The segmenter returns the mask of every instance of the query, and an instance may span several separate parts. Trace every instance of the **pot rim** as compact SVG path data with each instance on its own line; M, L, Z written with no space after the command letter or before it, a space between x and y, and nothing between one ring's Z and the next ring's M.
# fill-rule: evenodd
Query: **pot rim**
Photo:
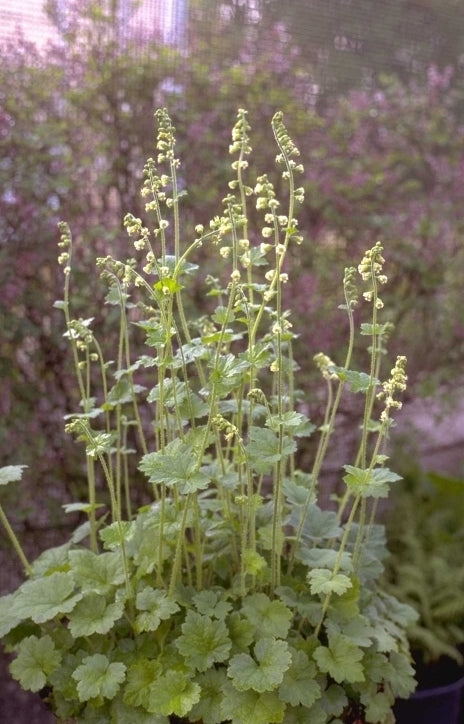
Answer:
M411 698L420 699L436 697L443 695L449 694L464 688L464 675L457 680L451 683L445 685L441 685L436 687L430 687L422 689L416 690L411 696Z

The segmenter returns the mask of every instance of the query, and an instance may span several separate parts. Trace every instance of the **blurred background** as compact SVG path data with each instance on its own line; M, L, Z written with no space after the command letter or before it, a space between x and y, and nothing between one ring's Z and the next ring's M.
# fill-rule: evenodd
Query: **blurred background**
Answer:
M280 109L305 165L306 202L298 217L305 240L289 263L292 322L300 334L294 354L300 365L298 381L313 419L323 403L314 387L313 354L322 351L343 364L346 326L340 305L344 267L358 264L364 251L380 239L384 245L389 285L382 297L395 330L390 346L391 357L407 353L410 384L399 424L392 434L392 467L409 479L422 479L428 469L459 483L463 474L464 402L462 391L464 348L463 281L464 259L464 9L458 0L50 0L0 0L0 465L25 464L29 467L19 489L2 491L2 501L31 557L55 541L64 540L75 521L63 525L62 504L78 499L85 477L80 451L63 432L63 417L78 405L62 315L52 304L62 296L62 275L56 263L59 219L67 220L73 232L77 260L73 294L75 316L96 317L94 327L103 337L111 320L100 312L105 291L94 268L94 259L109 252L125 258L129 244L121 222L126 211L141 215L140 183L144 160L153 153L155 107L167 106L176 126L182 178L189 193L182 204L187 234L217 213L229 179L228 144L238 107L248 109L254 152L250 176L273 171L275 151L270 141L270 117ZM47 724L53 720L35 700L21 695L0 664L0 722ZM0 593L14 589L23 574L0 530ZM339 450L349 453L352 437L351 409L341 409ZM192 311L201 312L202 288L192 294ZM205 274L218 272L206 258ZM302 466L312 451L301 450ZM336 458L327 475L337 475ZM463 497L459 484L453 494Z

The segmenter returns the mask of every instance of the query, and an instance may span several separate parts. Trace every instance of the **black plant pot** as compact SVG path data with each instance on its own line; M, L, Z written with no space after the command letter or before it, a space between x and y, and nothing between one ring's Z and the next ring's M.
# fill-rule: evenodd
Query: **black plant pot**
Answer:
M417 690L408 700L401 700L396 703L394 710L397 724L411 724L415 723L426 724L461 724L461 701L464 688L464 677L450 685L427 689Z
M463 717L464 669L451 660L444 658L433 664L427 665L418 664L416 668L418 683L418 689L406 700L397 700L394 709L397 724L444 724L460 724L464 721Z

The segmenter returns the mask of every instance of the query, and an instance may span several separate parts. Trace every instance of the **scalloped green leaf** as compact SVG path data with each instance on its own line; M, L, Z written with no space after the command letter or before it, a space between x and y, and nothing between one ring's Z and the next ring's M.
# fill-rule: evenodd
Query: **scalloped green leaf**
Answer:
M163 294L173 294L180 291L183 287L175 278L163 277L163 279L157 282L152 286L155 290L160 292Z
M240 615L239 612L233 612L228 618L227 622L230 636L232 643L232 651L237 652L247 651L254 639L254 627L251 622Z
M81 665L73 672L72 677L77 683L77 691L81 702L100 697L111 699L115 697L120 687L126 676L126 666L120 662L112 662L104 655L98 653L84 658Z
M370 649L375 632L375 629L372 625L371 621L366 617L362 615L357 615L349 618L350 619L337 622L328 620L326 623L326 630L329 637L338 633L342 633L349 638L355 644L363 648ZM381 627L383 622L380 622Z
M232 643L229 637L227 628L223 620L213 619L209 616L192 611L188 611L184 622L181 627L182 633L176 641L175 645L186 661L189 666L201 672L205 671L215 663L225 661L229 654Z
M120 692L111 703L111 724L169 724L169 719L163 715L155 715L140 708L126 705L121 698ZM107 717L102 724L108 724Z
M273 431L277 433L282 426L283 431L292 435L301 436L310 435L316 428L305 414L292 411L287 411L280 416L278 415L273 415L264 423Z
M249 439L246 450L251 465L256 472L264 473L268 472L274 464L296 451L296 442L287 436L283 436L282 447L280 443L279 436L271 429L252 426L249 431Z
M275 691L259 693L251 690L245 691L238 691L231 685L225 687L224 694L220 710L222 718L234 724L278 724L283 721L285 710L285 703L279 699L278 695Z
M320 701L320 703L326 713L332 717L341 717L343 710L348 704L348 698L344 687L334 683L331 683L326 690L325 688L324 694Z
M294 706L302 705L307 708L310 708L316 700L320 698L322 693L320 686L316 678L317 674L317 670L315 665L304 652L290 648L292 658L290 667L285 671L283 679L279 689L279 696L285 702Z
M161 323L153 319L138 321L133 323L137 326L140 327L144 330L146 335L145 342L148 346L155 347L166 344L169 339L170 335Z
M267 636L271 632L277 638L286 638L293 616L292 612L282 601L276 600L271 600L265 593L257 593L251 595L244 599L242 606L243 613L246 617L253 625L258 635Z
M50 620L61 614L69 614L82 597L82 592L74 593L75 585L72 575L67 572L56 572L47 577L25 581L17 592L15 607L16 614L23 619L30 618L36 623L40 624Z
M287 707L285 713L284 724L309 724L327 724L327 716L320 703L316 702L310 709L301 706L293 707ZM340 720L330 720L332 724L341 724Z
M123 521L119 522L117 521L107 526L99 531L99 535L104 545L105 549L110 550L114 550L120 547L122 540L127 543L133 537L137 523L134 521Z
M342 634L336 634L329 637L328 646L319 646L313 653L313 657L323 673L328 673L338 684L345 681L350 683L361 682L365 680L363 667L361 661L363 657L363 651L357 646L346 636Z
M273 690L282 682L284 674L290 666L292 659L287 642L271 637L259 639L254 648L254 657L244 653L235 655L231 659L227 672L237 690L244 691L251 689L259 693Z
M6 594L0 598L0 638L2 638L14 628L21 623L22 619L16 612L15 607L15 600L16 594Z
M360 698L365 707L365 711L367 720L379 722L388 721L388 716L391 712L391 708L394 702L393 696L390 691L379 691L378 685L373 682L369 682L366 686L366 690L362 692Z
M204 724L222 724L223 720L220 709L223 698L223 691L227 681L227 677L224 668L216 669L213 668L198 676L197 681L201 688L201 698L197 704L195 704L189 713L189 718L193 721L200 721Z
M213 321L220 325L231 324L235 319L234 311L228 308L222 305L218 305L215 310L212 316Z
M177 439L167 445L164 450L144 455L139 465L139 469L148 477L150 483L163 484L169 487L177 487L182 494L189 494L204 489L209 485L211 478L203 468L199 468L196 454L192 445Z
M336 539L340 537L342 533L337 514L333 511L323 510L316 504L309 505L309 508L304 523L302 533L304 538L314 541L326 540L334 538ZM298 526L300 517L298 511L293 511L290 520L291 524L296 527Z
M150 686L148 711L162 714L169 716L173 714L180 717L184 717L200 699L201 695L201 690L199 684L191 681L187 675L183 672L174 670L170 670L157 677Z
M331 608L338 622L347 622L359 614L360 602L360 595L361 585L358 577L352 576L351 579L352 583L352 587L348 589L345 593L339 596L332 597L331 602Z
M316 568L309 571L307 576L310 586L311 593L324 595L333 593L341 596L347 590L352 587L352 583L349 577L341 573L334 574L333 570L321 568Z
M178 414L184 419L193 419L207 416L209 412L209 406L207 402L201 398L198 394L190 392L185 398L176 405Z
M361 323L360 327L360 331L361 335L369 336L378 335L382 335L391 330L391 326L388 322L383 324Z
M159 662L155 660L150 660L143 658L138 658L130 667L127 674L127 680L124 687L123 696L124 701L127 705L137 707L142 707L148 711L150 710L150 688L153 682L161 675L162 669Z
M121 405L125 403L133 403L134 395L144 391L146 388L133 382L126 373L123 377L122 375L122 371L119 371L117 382L108 392L106 399L106 403L113 407L117 405Z
M229 331L220 330L212 334L209 334L202 336L201 341L206 345L211 345L220 342L224 344L232 341L234 338L234 336L229 329ZM228 386L223 384L217 386L222 394L227 393L227 392L230 385L231 390L236 385L239 378L237 376L230 381Z
M68 554L72 544L71 541L67 541L67 542L59 546L52 547L45 550L32 562L33 575L42 576L47 573L51 573L55 570L67 570L68 564Z
M256 576L262 573L268 567L268 563L264 557L254 550L247 549L242 551L242 563L245 573L249 575ZM273 547L269 540L269 545L265 549L269 550ZM264 547L263 537L260 535L260 540ZM281 545L284 543L281 539ZM271 538L272 536L272 529L271 531Z
M69 551L69 561L74 579L76 584L80 586L83 592L88 593L93 592L102 594L106 594L114 587L121 585L125 581L124 570L121 554L119 550L97 554L87 549Z
M363 497L384 498L388 497L389 491L389 483L397 482L403 478L385 467L369 469L358 468L350 465L343 465L347 474L342 478L347 486L354 495L360 495Z
M113 627L116 621L122 617L124 609L124 602L120 601L112 603L108 603L105 597L95 593L91 593L82 600L78 602L74 609L69 616L69 629L74 638L82 636L89 636L93 634L104 634L110 631Z
M86 455L95 460L98 456L110 453L114 440L114 435L111 433L101 432L93 433L93 434L86 447Z
M306 481L303 476L296 476L284 479L283 487L283 491L287 502L291 504L292 507L297 506L302 506L306 504L309 495L310 479L309 474ZM311 493L311 503L315 502L315 495ZM302 482L307 484L299 484L299 480L302 480Z
M244 375L250 366L249 362L245 359L238 359L232 352L221 356L210 363L213 368L210 373L210 383L214 388L219 396L223 396L227 394L240 384ZM223 342L223 334L221 330L217 341ZM210 341L203 338L205 342Z
M199 265L188 261L185 259L180 259L175 255L166 254L163 258L157 258L158 265L167 267L171 275L179 276L183 274L192 275L199 267ZM185 193L179 192L176 198L180 198Z
M198 612L202 614L209 615L214 618L220 619L224 619L231 610L233 605L228 601L222 600L221 595L218 591L206 590L196 593L192 600Z
M339 558L339 551L335 549L321 548L306 548L302 547L296 551L295 557L309 567L314 568L326 568L333 569L337 563L341 570L351 572L353 569L352 557L350 551L344 551Z
M189 388L186 382L181 381L176 377L172 377L163 380L162 386L160 383L151 389L147 397L147 402L156 402L162 399L165 406L169 407L176 406L185 399L189 392Z
M181 360L187 364L191 363L198 359L207 359L209 354L208 349L202 342L201 338L195 338L185 344L177 351L175 359L177 360Z
M10 671L12 675L21 685L23 689L35 692L40 691L46 684L49 675L60 666L62 656L60 652L56 650L54 642L48 634L40 638L36 636L30 636L20 642L17 648L17 656L10 665Z
M294 590L292 587L284 586L280 586L275 590L279 597L289 608L294 609L314 626L320 621L322 612L322 604L320 600L313 597L308 590L302 592Z
M370 376L369 374L340 367L334 365L330 370L335 372L338 378L342 381L347 383L352 393L366 393L370 388L379 385L379 380Z
M139 633L145 631L155 631L159 626L162 620L166 620L179 610L179 605L174 601L168 598L166 592L148 587L146 587L136 595L136 607L139 612L135 619L135 630Z
M391 672L391 677L389 677L389 682L392 688L393 694L397 697L406 698L415 690L417 683L414 677L415 672L413 667L410 662L409 658L406 653L392 652L390 655L390 663L392 667Z

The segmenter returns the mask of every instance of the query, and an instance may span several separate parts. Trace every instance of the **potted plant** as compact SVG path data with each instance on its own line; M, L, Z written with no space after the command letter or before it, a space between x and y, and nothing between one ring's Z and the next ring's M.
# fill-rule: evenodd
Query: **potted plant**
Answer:
M383 383L380 366L389 325L381 321L380 286L386 282L381 244L367 251L358 268L345 269L343 289L349 332L345 362L338 366L322 353L314 355L327 391L327 410L317 429L304 412L303 398L294 381L291 322L282 302L288 248L303 241L295 215L305 193L294 181L302 166L279 112L271 121L282 175L286 211L268 175L261 175L251 187L246 179L250 141L246 112L240 109L232 135L233 177L220 214L206 227L181 226L181 187L172 121L165 110L158 110L157 158L147 160L142 191L151 227L129 213L124 223L137 253L125 262L108 256L96 261L108 286L107 303L120 311L115 338L109 343L117 358L110 364L89 320L72 318L72 235L62 223L59 260L64 272L64 299L60 302L75 363L81 407L68 417L66 428L85 448L88 485L87 499L65 506L86 516L67 543L45 551L30 564L1 507L0 515L28 577L16 591L0 599L0 633L8 650L16 655L10 671L25 689L42 693L60 721L130 724L181 722L248 724L393 722L392 705L397 697L407 697L415 686L406 632L416 613L379 586L387 551L383 527L375 522L376 504L400 477L386 466L385 442L406 381L404 356L399 358ZM356 393L362 402L359 451L342 472L344 492L326 507L321 506L322 471L343 393ZM202 316L189 315L186 305L192 283L199 275L213 307ZM356 334L358 297L366 311L359 338L368 351L367 372L350 368ZM298 471L294 462L298 441L311 434L319 437L312 470ZM22 465L12 465L0 470L1 485L21 478ZM146 347L134 357L130 344L131 330L144 333ZM205 250L206 274L194 261L200 246ZM152 496L140 506L140 475Z
M413 467L404 476L404 482L395 490L386 522L388 546L391 552L386 565L387 584L391 593L415 608L420 617L409 627L408 635L415 664L418 689L407 701L397 702L396 711L398 724L419 720L425 724L458 724L464 687L464 564L463 552L464 538L462 524L464 512L464 485L462 480L432 472L425 473L418 467Z

